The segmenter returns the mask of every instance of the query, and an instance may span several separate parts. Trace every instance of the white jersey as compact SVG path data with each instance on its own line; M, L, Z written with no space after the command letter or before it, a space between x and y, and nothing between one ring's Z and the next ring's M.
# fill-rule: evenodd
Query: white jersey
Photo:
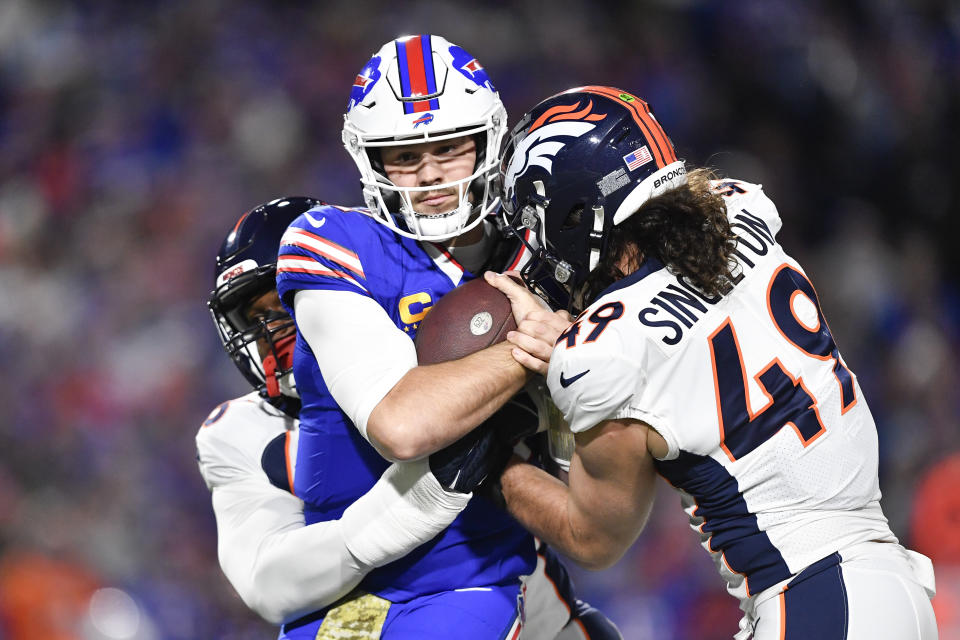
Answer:
M304 525L303 502L290 492L296 457L298 422L253 393L219 405L204 422L196 437L200 472L211 492L218 533L218 555L223 572L246 604L271 623L280 624L322 609L351 592L371 569L397 559L431 539L454 520L472 495L444 492L423 461L391 465L374 487L351 505L339 520ZM572 591L564 596L557 591L558 575L549 572L542 555L533 574L523 577L528 625L524 630L524 638L581 638L582 623L571 619Z
M204 423L196 437L200 472L211 491L218 532L218 554L222 570L246 604L270 622L282 623L323 608L350 592L370 570L402 557L446 528L466 505L471 494L446 493L429 471L426 460L391 465L368 492L349 506L339 519L305 526L302 501L292 493L299 423L253 393L217 406Z
M269 484L287 485L277 487L289 489L289 478L294 470L296 447L299 421L287 415L260 397L256 391L221 404L212 411L199 430L196 437L199 469L209 490L243 479L256 479ZM264 467L264 453L268 446L278 447L276 454L280 457L269 463L269 473ZM286 490L285 494L302 510L302 502ZM283 462L280 469L271 465L276 462Z
M581 432L609 419L634 418L651 425L666 441L670 450L657 469L682 495L682 504L733 595L743 600L790 578L810 564L848 546L867 541L896 541L879 504L877 433L874 422L855 377L842 360L819 307L815 291L800 266L774 240L782 221L759 185L725 179L714 186L725 197L730 225L739 238L735 288L724 296L709 300L652 259L604 293L559 340L550 361L548 383L552 396L574 432Z
M337 527L306 530L302 502L288 490L295 460L298 422L266 402L255 392L219 405L204 422L196 437L198 462L201 474L211 492L218 533L218 557L224 573L245 603L269 621L279 623L322 607L349 592L363 577L365 570L349 553Z

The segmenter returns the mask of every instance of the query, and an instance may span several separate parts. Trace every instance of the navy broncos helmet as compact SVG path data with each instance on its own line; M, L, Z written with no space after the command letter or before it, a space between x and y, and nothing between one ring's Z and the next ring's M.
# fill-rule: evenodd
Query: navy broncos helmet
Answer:
M225 238L216 258L214 291L210 294L208 305L224 348L241 373L260 393L280 406L286 399L298 397L292 374L292 358L295 341L294 322L287 313L276 311L251 321L245 313L252 301L276 288L276 265L281 238L288 225L304 212L323 203L319 200L307 197L284 197L258 206L243 214ZM257 341L264 340L270 353L261 359Z
M536 238L528 245L534 256L520 272L528 286L550 301L554 307L575 310L575 294L609 248L607 240L611 228L629 218L647 199L687 182L684 163L677 159L672 143L645 102L632 94L611 87L587 86L568 90L542 101L522 117L509 136L501 164L501 181L504 222L522 239L530 229Z

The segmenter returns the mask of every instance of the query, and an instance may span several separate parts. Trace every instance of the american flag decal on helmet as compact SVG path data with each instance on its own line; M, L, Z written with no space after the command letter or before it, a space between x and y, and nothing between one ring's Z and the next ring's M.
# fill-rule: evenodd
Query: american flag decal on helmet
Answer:
M647 145L645 145L622 157L628 169L632 171L652 161L653 158Z
M409 114L439 109L439 100L434 97L438 92L430 35L419 35L396 40L396 47L398 58L398 67L404 113ZM410 100L418 97L429 98L421 100Z

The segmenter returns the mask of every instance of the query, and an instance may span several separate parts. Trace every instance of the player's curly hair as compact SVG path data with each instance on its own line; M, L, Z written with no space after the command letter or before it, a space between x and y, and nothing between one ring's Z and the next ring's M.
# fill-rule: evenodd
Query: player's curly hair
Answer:
M735 264L734 252L737 245L737 239L730 227L723 197L711 188L710 181L718 177L709 169L700 168L689 171L687 185L670 190L645 202L631 217L611 230L606 255L587 277L583 294L584 301L591 301L614 282L626 276L617 265L625 255L637 264L645 258L650 257L660 261L667 269L710 298L725 294L731 287L731 270Z

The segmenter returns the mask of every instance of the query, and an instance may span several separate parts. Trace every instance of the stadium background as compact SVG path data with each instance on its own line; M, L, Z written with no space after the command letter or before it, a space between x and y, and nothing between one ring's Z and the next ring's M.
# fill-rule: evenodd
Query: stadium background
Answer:
M486 66L513 118L555 91L582 84L613 84L646 98L688 162L763 184L786 222L780 240L810 272L846 360L858 375L879 425L884 508L900 538L936 559L941 593L936 602L945 638L960 638L960 541L949 525L960 522L958 350L958 212L960 181L956 133L960 107L960 6L932 1L661 0L647 3L575 0L436 4L372 1L242 3L219 0L128 2L6 0L0 4L0 358L0 639L269 638L274 632L245 609L217 569L212 511L194 461L193 433L216 403L245 391L244 383L220 350L205 309L215 251L226 229L246 208L281 195L311 195L342 204L358 204L358 175L340 144L341 116L353 77L382 42L405 33L436 32L468 49ZM647 530L627 557L606 573L575 572L581 595L607 611L630 639L729 638L736 628L737 608L687 528L674 495L663 493Z

